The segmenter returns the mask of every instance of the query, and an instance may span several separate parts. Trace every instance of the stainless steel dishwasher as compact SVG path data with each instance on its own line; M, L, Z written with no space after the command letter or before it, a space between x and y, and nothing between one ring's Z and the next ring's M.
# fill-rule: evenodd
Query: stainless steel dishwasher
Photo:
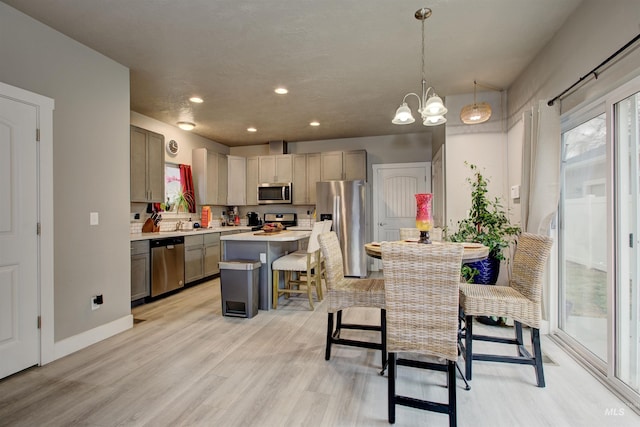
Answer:
M153 239L150 241L151 253L151 297L155 297L179 288L184 287L184 237L169 237L161 239Z

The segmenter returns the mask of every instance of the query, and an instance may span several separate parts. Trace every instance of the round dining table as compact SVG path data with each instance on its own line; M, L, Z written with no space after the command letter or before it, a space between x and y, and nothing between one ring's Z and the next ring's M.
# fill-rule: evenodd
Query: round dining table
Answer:
M463 245L464 249L462 259L463 263L469 263L483 260L489 257L489 249L487 246L477 243L467 243L439 242L435 241L430 244L436 245L441 244L452 244ZM382 258L380 242L372 242L364 245L367 255L378 259ZM408 244L419 244L415 239L408 239L401 242Z

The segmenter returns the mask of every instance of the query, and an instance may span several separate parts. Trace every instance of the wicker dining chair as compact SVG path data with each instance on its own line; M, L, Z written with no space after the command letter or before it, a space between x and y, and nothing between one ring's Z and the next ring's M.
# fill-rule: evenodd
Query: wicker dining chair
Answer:
M495 286L464 283L460 284L460 302L461 314L464 318L465 324L460 337L462 351L465 361L465 375L468 381L472 379L472 361L476 360L534 365L538 387L545 387L540 338L542 278L546 262L550 254L553 240L549 237L522 232L518 239L512 266L512 277L508 286ZM514 319L515 339L473 334L473 320L474 316L491 316L506 317ZM474 353L472 347L473 340L516 345L518 350L517 356L509 356ZM530 327L533 356L523 345L522 323Z
M415 244L400 242L384 242L381 246L383 269L385 285L385 304L387 313L387 347L389 364L388 375L388 414L390 423L395 423L395 405L401 405L448 414L450 427L457 425L456 394L456 363L458 356L458 290L463 249L462 245L452 244ZM447 372L448 403L428 401L396 394L397 365ZM444 364L397 357L399 352L416 355L429 356L444 360Z
M332 344L336 344L381 350L382 356L382 370L386 368L387 361L386 342L386 323L384 279L373 279L345 278L344 273L344 266L341 248L336 233L332 231L319 235L319 241L326 268L327 304L328 317L326 343L325 359L330 361ZM342 311L352 307L368 307L380 309L381 313L380 325L371 325L342 323ZM341 329L367 330L380 331L381 338L380 343L340 338ZM334 330L334 312L337 318Z

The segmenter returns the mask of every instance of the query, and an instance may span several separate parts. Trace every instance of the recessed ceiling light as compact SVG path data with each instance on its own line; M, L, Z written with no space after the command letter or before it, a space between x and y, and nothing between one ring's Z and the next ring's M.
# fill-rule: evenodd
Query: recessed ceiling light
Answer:
M282 95L288 93L288 90L286 88L282 87L279 87L275 89L275 93Z
M189 131L195 128L196 125L194 123L190 122L181 121L177 123L178 127L184 130Z
M199 97L196 96L189 98L189 100L194 103L203 103L203 99Z
M251 127L247 128L247 131L250 132L256 132L257 130L257 129L253 127Z
M311 123L310 121L310 126L316 126L316 127L320 125L321 124L317 121L312 121Z

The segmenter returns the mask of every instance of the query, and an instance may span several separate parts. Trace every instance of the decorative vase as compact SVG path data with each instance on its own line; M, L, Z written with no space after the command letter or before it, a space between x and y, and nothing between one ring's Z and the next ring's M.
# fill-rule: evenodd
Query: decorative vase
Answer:
M432 201L432 193L420 193L415 195L417 207L416 212L416 227L420 232L420 236L419 243L430 244L429 233L433 226L432 211L431 207Z

